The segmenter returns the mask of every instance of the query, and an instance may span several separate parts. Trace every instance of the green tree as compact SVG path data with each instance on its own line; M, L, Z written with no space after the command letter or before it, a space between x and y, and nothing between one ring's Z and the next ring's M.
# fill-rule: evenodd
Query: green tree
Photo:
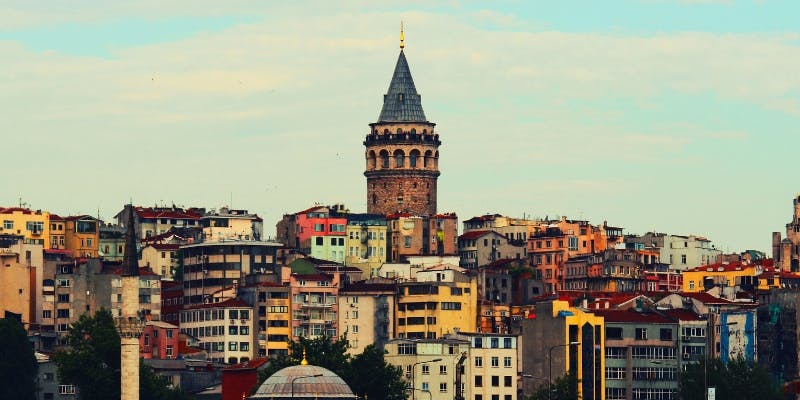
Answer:
M681 373L680 398L686 400L705 400L706 387L716 387L716 398L735 400L743 399L778 400L784 398L778 385L770 376L767 370L760 367L755 363L739 358L728 361L727 365L719 359L712 360L705 369L704 362L688 365L685 372Z
M36 398L36 378L38 367L33 348L28 340L27 334L22 324L17 319L0 319L0 359L0 399L16 399L27 400Z
M289 342L290 354L281 356L271 360L268 366L259 372L259 384L276 372L286 367L300 364L305 350L307 362L312 365L323 367L337 374L348 384L355 394L361 396L365 394L372 400L405 400L405 384L402 378L402 372L399 368L386 363L383 352L371 345L366 347L363 353L351 358L347 353L348 345L345 336L336 341L332 337L323 336L315 339L300 338L300 340Z
M58 352L55 357L60 381L75 385L79 390L79 398L83 400L93 400L116 399L120 398L121 344L110 310L99 310L92 316L84 314L71 327L66 337L69 350ZM151 368L140 362L140 397L144 400L170 400L189 399L187 395L178 390L169 388L168 380L155 374Z
M352 358L350 365L349 385L354 392L362 398L365 394L368 399L405 400L405 385L401 368L387 363L384 357L385 352L370 344L359 354Z
M548 382L541 383L531 396L526 398L526 400L576 400L580 399L578 391L578 379L572 374L568 373L567 375L554 379L552 386L552 393L548 393Z

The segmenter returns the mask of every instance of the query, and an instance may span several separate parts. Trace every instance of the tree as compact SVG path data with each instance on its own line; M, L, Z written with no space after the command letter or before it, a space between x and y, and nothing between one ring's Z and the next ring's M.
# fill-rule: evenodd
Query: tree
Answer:
M556 378L552 385L552 393L548 393L548 383L545 382L539 386L531 396L526 398L526 400L576 400L580 399L578 392L578 379L573 374L569 373L567 375Z
M345 336L334 341L332 337L323 336L316 339L309 339L301 337L299 341L289 341L290 354L280 356L270 361L269 365L259 372L259 384L276 372L286 367L300 364L305 349L307 362L312 365L323 367L335 373L343 379L358 396L366 395L370 400L405 400L405 386L400 368L391 365L385 362L384 353L372 345L366 347L364 352L352 358L346 353L349 347Z
M12 399L31 400L36 398L36 378L38 366L32 346L28 339L27 334L23 326L17 319L0 319L0 343L4 344L0 348L0 399Z
M687 365L686 371L681 374L680 398L686 400L705 400L706 387L716 387L716 398L736 400L743 399L778 400L784 398L777 384L770 376L767 370L759 367L756 363L737 358L724 363L719 359L712 360L705 369L704 361Z
M69 351L59 351L55 356L60 382L75 385L79 390L79 398L85 400L120 399L121 369L121 358L120 354L121 342L110 311L102 309L91 316L84 314L71 327L66 337ZM142 400L175 400L188 398L182 391L169 388L168 380L155 374L151 368L140 362L140 395Z
M348 381L352 390L358 395L370 399L405 400L405 385L401 368L387 363L384 357L385 352L370 344L359 354L352 358L350 365L350 374L352 375Z

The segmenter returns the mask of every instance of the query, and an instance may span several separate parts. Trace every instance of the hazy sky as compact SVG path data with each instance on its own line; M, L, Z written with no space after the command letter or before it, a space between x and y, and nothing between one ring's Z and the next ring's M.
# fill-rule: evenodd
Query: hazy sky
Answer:
M191 206L246 208L263 216L268 236L280 215L320 203L343 203L353 211L366 211L363 138L377 118L398 54L398 29L401 18L406 24L406 53L427 117L436 123L443 143L440 149L439 210L457 212L461 220L485 213L540 217L561 215L624 227L627 234L654 231L709 236L722 250L769 249L770 235L791 219L791 199L799 190L795 153L800 147L800 39L796 17L800 11L797 1L520 1L498 2L367 1L271 2L239 1L22 1L0 3L0 147L2 155L0 206L22 202L61 214L98 214L108 220L131 199L140 206L161 203Z

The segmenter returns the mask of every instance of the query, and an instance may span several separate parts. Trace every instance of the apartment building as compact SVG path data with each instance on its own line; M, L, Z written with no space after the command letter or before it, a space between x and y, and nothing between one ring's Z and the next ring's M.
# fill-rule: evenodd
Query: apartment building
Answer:
M347 338L350 346L348 354L360 354L367 345L373 344L379 349L383 350L390 337L394 337L394 310L396 305L397 289L397 284L389 280L376 280L372 281L362 281L350 284L339 290L338 305L338 325Z
M263 219L256 214L250 213L246 210L231 209L228 207L222 207L218 210L212 209L207 212L202 213L200 220L200 225L202 228L204 241L209 242L216 242L232 240L243 241L251 240L256 241L264 240L263 233Z
M291 306L290 293L290 288L277 283L264 281L247 285L239 290L239 297L248 304L252 304L255 312L257 335L257 357L272 357L288 354L288 341L292 334L291 327L291 317L290 310Z
M710 240L704 237L693 235L674 235L663 233L649 232L639 236L629 236L625 237L625 242L629 244L636 243L643 245L645 248L655 250L660 253L660 261L669 265L672 270L682 271L715 262L717 256L722 252L714 246Z
M184 209L180 207L150 207L134 206L134 217L135 231L139 233L141 239L146 239L150 237L166 233L173 227L183 228L184 227L199 227L203 209ZM115 215L118 225L125 226L129 223L128 218L128 213L124 209Z
M371 277L377 276L379 267L387 261L388 230L385 216L370 214L347 214L347 221L345 245L347 249L344 264L350 266L360 268L366 276Z
M347 211L342 204L332 206L314 206L296 213L284 215L276 225L277 236L276 240L286 246L297 249L306 254L311 254L312 245L316 245L318 238L323 238L327 236L345 237L346 217ZM342 243L342 252L344 252L344 243ZM324 238L320 246L325 244ZM336 248L337 256L340 249Z
M253 307L240 299L232 299L217 303L192 305L181 311L180 331L198 339L200 348L206 351L211 359L215 362L234 364L253 359L255 345Z
M21 207L10 207L8 208L0 207L0 220L2 220L2 225L0 225L0 234L7 235L19 235L23 237L23 242L27 244L37 244L46 248L50 243L50 212L39 210L33 210Z
M510 240L498 232L487 230L477 230L463 233L458 240L458 253L461 259L460 266L470 269L474 269L491 263L500 259L506 258L527 259L527 248L524 242Z
M416 273L416 281L400 282L396 317L397 321L396 332L397 338L421 338L434 339L449 333L460 331L476 331L478 323L478 302L477 279L466 274L464 269L453 265L437 265Z
M631 309L625 310L600 309L591 311L596 315L603 318L605 323L605 400L621 400L647 398L670 400L678 398L677 394L680 371L678 325L675 320L663 314L645 309Z
M142 358L147 359L176 359L179 355L179 327L172 324L160 321L148 321L139 339L140 343L140 353Z
M388 249L387 262L403 262L408 256L427 255L456 255L458 250L457 245L457 228L458 221L455 213L420 216L404 213L387 215L388 233Z

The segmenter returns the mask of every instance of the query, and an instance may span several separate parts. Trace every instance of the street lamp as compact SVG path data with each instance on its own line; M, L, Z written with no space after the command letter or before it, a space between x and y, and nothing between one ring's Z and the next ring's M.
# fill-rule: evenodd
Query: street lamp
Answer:
M579 345L581 342L574 341L566 344L562 344L551 346L549 349L549 363L548 386L548 399L551 399L552 391L552 351L557 348L564 347L568 347L574 345Z
M543 377L539 377L529 374L521 374L519 375L521 378L534 379L540 380L544 382L548 382L548 379ZM524 388L519 389L521 388L518 388L518 398L522 398L522 393L524 393ZM524 387L524 383L523 382L523 387ZM549 391L549 386L548 389Z
M296 380L305 378L320 377L323 375L321 374L313 374L315 375L310 375L298 376L294 377L290 380L291 392L291 398L294 398L294 384Z
M429 396L429 400L432 400L432 392L430 390L426 390L420 389L412 388L412 397L413 395L413 390L420 391L428 394Z
M416 365L442 361L442 359L440 358L436 358L438 359L434 359L425 361L419 361L412 364L411 373L411 378L412 396L412 400L416 399L415 398L415 394L414 392L415 388L414 383L415 373L415 369ZM422 391L424 390L419 389Z

